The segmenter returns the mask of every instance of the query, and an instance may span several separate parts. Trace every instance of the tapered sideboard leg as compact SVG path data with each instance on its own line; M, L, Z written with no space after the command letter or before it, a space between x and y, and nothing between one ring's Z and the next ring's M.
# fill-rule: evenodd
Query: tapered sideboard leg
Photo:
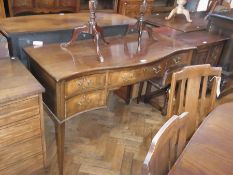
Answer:
M57 146L57 155L58 161L59 175L63 175L63 171L64 155L64 144L65 128L65 122L61 124L57 123L55 123L56 140Z

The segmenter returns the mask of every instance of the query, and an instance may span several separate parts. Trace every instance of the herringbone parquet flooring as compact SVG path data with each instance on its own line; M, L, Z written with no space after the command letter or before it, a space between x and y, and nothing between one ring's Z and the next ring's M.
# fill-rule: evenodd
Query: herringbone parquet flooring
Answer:
M122 100L115 96L111 96L111 103L107 109L101 109L85 113L67 122L66 129L65 151L64 174L67 175L140 175L142 163L147 152L152 138L164 122L164 120L159 111L158 111L150 105L142 103L137 104L133 101L130 105L126 105ZM58 174L56 153L55 134L53 123L49 117L47 112L45 110L45 119L46 123L45 127L48 162L48 167L45 171L37 172L40 175L56 175ZM226 102L233 101L233 94L231 94L218 101L219 104Z
M109 104L109 108L101 109L85 113L67 122L66 126L65 149L65 167L64 174L67 175L130 175L139 175L142 163L149 147L152 137L158 130L164 122L163 118L159 112L149 104L140 103L139 105L133 102L129 105L125 105L123 101L115 96L111 96L111 104ZM37 174L55 175L58 174L57 167L55 133L53 124L45 109L45 127L48 162L49 165L46 172L41 172Z

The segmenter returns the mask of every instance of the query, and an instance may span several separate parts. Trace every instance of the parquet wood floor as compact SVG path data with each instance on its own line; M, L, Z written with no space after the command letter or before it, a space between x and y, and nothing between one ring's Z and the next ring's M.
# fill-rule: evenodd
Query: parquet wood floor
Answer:
M89 112L82 114L75 118L67 122L66 129L64 174L67 175L140 175L141 171L141 166L150 144L152 137L164 123L164 120L159 111L158 111L150 105L142 103L137 104L133 101L130 105L126 105L122 100L112 94L108 109L102 109ZM56 175L58 174L56 153L55 134L53 123L45 109L45 117L46 123L45 127L46 135L48 162L48 169L35 173L41 175ZM233 101L233 94L231 94L218 101L218 103Z
M125 105L123 101L112 94L109 106L108 108L101 109L85 113L67 122L66 126L65 149L65 166L64 175L122 175L139 175L140 173L141 166L150 144L152 136L157 132L164 122L163 118L159 112L149 104L140 103L139 105L133 102L129 105ZM56 155L55 132L53 123L49 117L50 114L45 109L45 123L46 139L48 162L48 167L44 173L43 171L36 173L42 175L54 175L58 174L57 168Z

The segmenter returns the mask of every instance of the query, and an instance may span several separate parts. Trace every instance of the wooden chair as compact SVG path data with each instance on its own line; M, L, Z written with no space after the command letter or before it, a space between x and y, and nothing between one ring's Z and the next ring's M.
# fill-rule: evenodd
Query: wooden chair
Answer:
M154 107L161 111L162 115L164 115L165 116L167 112L168 92L170 88L172 74L177 71L181 70L187 64L179 64L174 66L173 66L166 70L163 76L164 77L158 78L158 77L151 79L147 81L146 90L144 98L144 102L147 103L153 98L159 96L164 95L164 101L163 106L161 106L158 104L153 104ZM142 97L141 96L143 88L144 82L140 82L137 100L137 103L139 103ZM157 90L153 91L152 92L152 88L153 87Z
M142 169L142 175L166 175L169 171L183 150L185 146L186 142L186 133L187 129L188 113L186 112L178 116L175 115L169 119L160 129L154 137L152 141L151 145L144 161Z
M190 137L206 115L215 107L215 104L217 93L218 88L220 88L221 74L221 67L212 67L207 64L204 65L200 65L190 66L184 67L181 71L177 72L172 75L171 87L170 89L168 105L167 114L166 118L168 119L175 114L178 115L185 111L189 112L188 133L188 137Z

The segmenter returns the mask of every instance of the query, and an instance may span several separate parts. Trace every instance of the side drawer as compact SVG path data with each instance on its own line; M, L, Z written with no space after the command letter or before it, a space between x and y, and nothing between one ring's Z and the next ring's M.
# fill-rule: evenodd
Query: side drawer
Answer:
M104 106L106 105L106 101L107 95L105 90L99 90L97 91L92 92L81 94L83 95L78 95L67 100L65 103L66 118L67 118L79 112L80 112L94 108Z
M185 53L176 54L167 58L167 64L166 69L167 69L173 66L178 65L182 65L182 64L186 65L190 65L191 63L190 64L189 52L183 52Z
M42 148L41 137L37 137L30 140L25 141L17 144L14 144L5 148L0 149L0 159L1 157L0 171L3 169L8 167L12 164L20 162L25 159L34 155L41 154L42 152Z
M142 79L143 79L143 69L141 68L138 68L134 69L130 69L126 70L118 71L109 72L109 76L108 85L110 88L115 88L119 87L124 86L138 82Z
M92 90L103 88L105 87L106 78L106 74L104 73L102 74L98 74L87 76L82 77L71 80L66 82L65 85L65 96L68 97L74 94L76 94L86 92Z
M25 120L15 123L11 124L4 127L0 127L0 149L3 147L19 142L23 140L28 139L34 136L39 135L40 135L41 131L40 124L40 117L38 116Z
M161 63L158 63L146 66L143 68L144 76L145 79L149 79L157 77L162 77L166 68L166 60L162 60L162 61L159 62Z
M0 106L0 127L4 125L5 125L22 120L39 114L39 97L37 96L32 96L32 97L17 101L1 105Z

